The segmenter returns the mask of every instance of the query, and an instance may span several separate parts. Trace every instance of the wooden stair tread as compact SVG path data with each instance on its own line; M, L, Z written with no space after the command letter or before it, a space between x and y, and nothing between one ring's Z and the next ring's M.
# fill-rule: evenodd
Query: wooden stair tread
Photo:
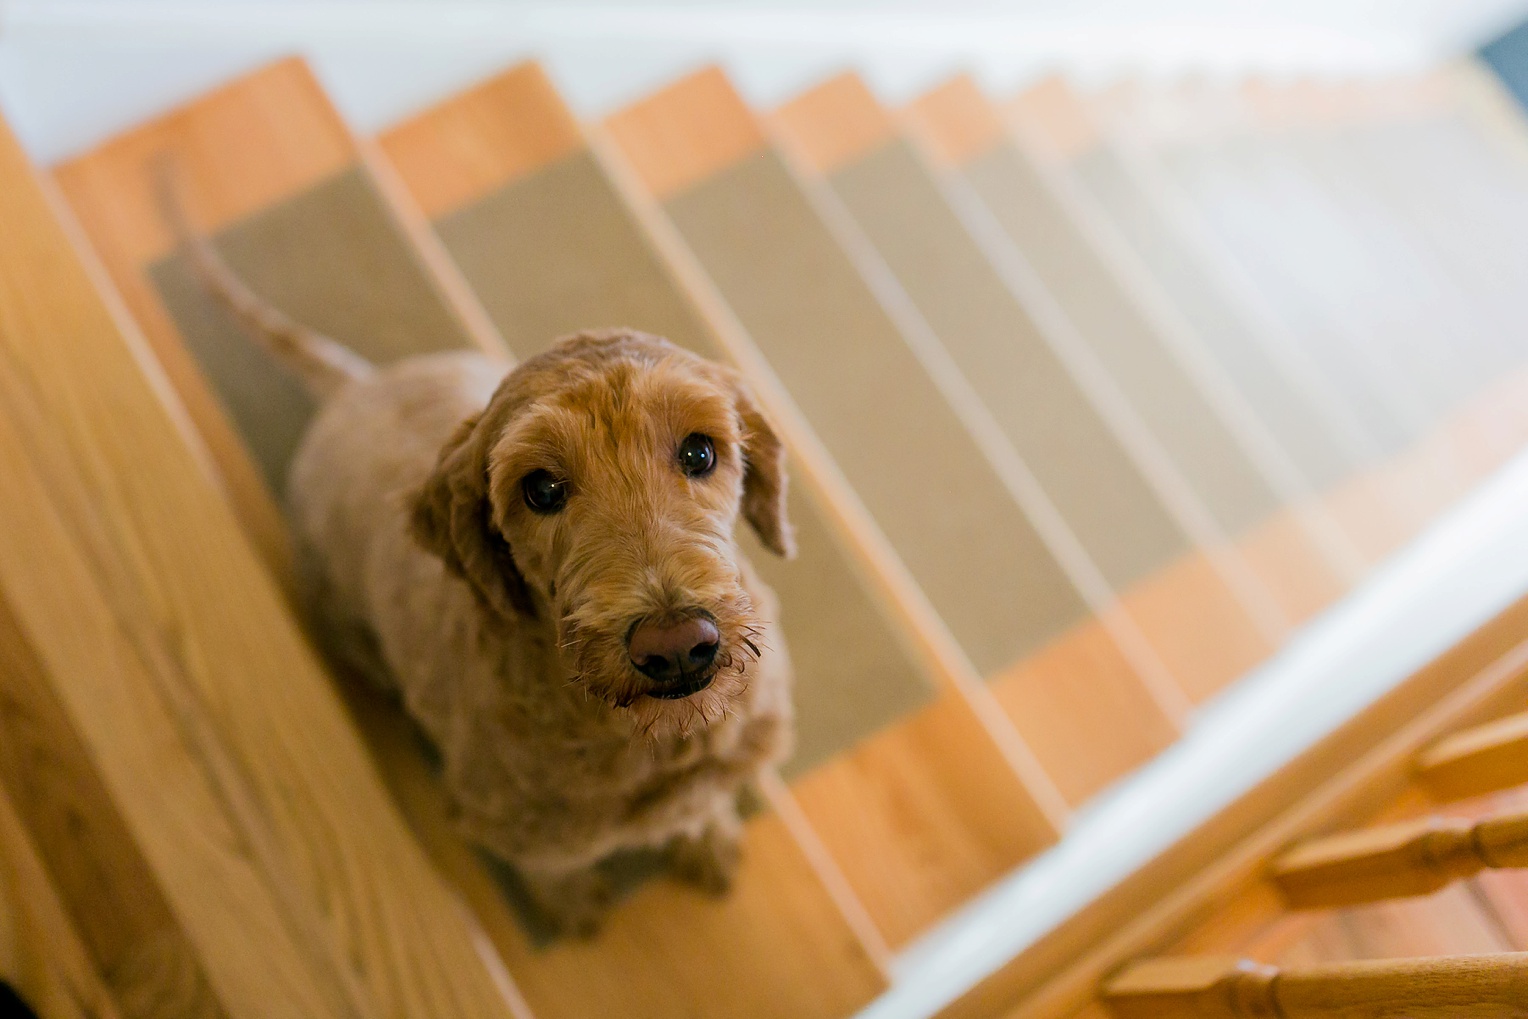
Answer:
M1037 842L1024 828L1024 790L964 703L902 647L897 618L883 612L874 582L863 581L831 507L799 484L791 504L801 550L797 562L783 565L746 542L745 551L778 593L797 671L797 714L803 752L787 769L800 805L885 935L898 943L1005 870ZM573 121L538 67L527 63L386 131L380 142L412 191L423 199L432 194L428 174L465 175L454 154L472 152L477 165L495 167L458 192L434 225L517 355L535 354L555 336L577 328L620 323L655 331L710 357L725 356L713 324L674 271L600 158L584 144L555 150L527 127L517 137L476 127L487 122L545 126L548 134ZM967 749L957 766L944 752L955 744Z
M761 136L761 144L664 204L669 215L789 389L978 668L987 671L1007 664L1054 627L1070 625L1087 610L1043 552L1028 525L853 263ZM689 108L692 103L754 121L725 79L703 72L612 118L607 127L627 152L678 132L702 138L716 130L720 115L700 120ZM959 518L943 501L902 482L906 471L936 493L960 491L934 482L956 471L963 477ZM986 562L954 551L971 545L971 526L985 534L1018 536L985 549ZM832 363L822 341L830 330L852 363ZM894 399L916 427L874 412ZM1029 605L1031 618L1012 625L1007 605ZM732 96L699 102L700 87ZM934 450L944 451L945 466L933 462ZM774 299L781 292L793 293L791 303ZM859 378L854 388L841 384L848 377Z
M444 246L479 295L517 358L540 354L555 338L586 328L622 325L654 332L708 357L722 356L707 326L669 274L578 133L573 147L553 146L525 128L513 137L477 136L479 124L546 124L548 135L573 122L537 67L529 63L388 131L378 141L413 194L423 200L431 195L428 171L450 177L459 171L453 152L472 152L481 166L494 165L504 176L484 172L434 224ZM761 549L746 531L739 532L751 561L781 597L787 635L797 664L798 727L805 726L792 771L811 767L933 699L933 683L901 648L891 621L884 618L807 491L794 484L790 509L801 549L797 564L783 564ZM813 697L822 697L821 712L814 711Z
M1107 219L1018 133L1009 132L978 155L952 165L1027 258L1122 397L1154 438L1220 533L1237 541L1276 514L1288 516L1294 526L1277 529L1241 548L1239 594L1261 629L1274 640L1302 612L1309 614L1312 588L1331 597L1342 588L1313 524L1270 460L1255 448L1244 423L1246 410L1235 394L1183 359L1175 333L1182 331L1153 284L1111 232ZM909 109L913 121L928 138L948 130L927 111L962 106L981 107L987 117L999 117L995 108L968 79L955 79Z
M164 897L164 890L130 831L50 679L48 668L22 628L8 596L0 591L0 661L3 665L3 736L0 740L0 786L4 786L5 811L28 830L27 840L42 847L46 882L96 972L107 976L113 997L145 1003L164 998L180 1001L188 1014L223 1015L196 951Z
M1172 742L1192 704L1216 693L1528 442L1528 367L1507 337L1462 321L1477 300L1508 321L1523 305L1483 264L1514 257L1514 223L1528 224L1521 123L1511 144L1444 74L1369 85L1183 85L1170 99L1127 88L1093 109L1054 76L997 108L961 77L893 117L849 74L761 120L711 67L596 125L580 126L535 64L521 65L369 142L352 137L300 60L273 64L58 171L150 344L96 308L96 266L51 293L84 294L84 314L20 300L30 271L0 248L0 318L10 302L26 325L95 318L63 355L0 343L0 457L20 481L0 520L39 542L0 545L0 882L0 977L17 968L64 1015L59 980L80 981L105 1014L143 1012L141 943L157 952L147 994L183 993L206 1016L254 1014L255 987L271 981L278 1006L337 1014L845 1015L884 989L890 946L899 946L1059 835L1071 808ZM660 332L748 374L791 448L803 562L781 565L743 542L779 594L800 671L803 750L747 825L748 864L733 896L714 903L660 881L638 887L596 943L535 945L486 862L452 831L448 801L394 707L342 681L350 722L232 524L237 520L280 586L292 568L275 496L312 404L206 300L169 239L151 192L156 158L175 153L195 218L257 292L380 361L441 348L533 355L560 333L619 321ZM1076 1016L1305 1014L1409 1006L1422 1015L1517 1015L1528 979L1528 886L1494 867L1528 864L1524 815L1415 822L1302 842L1257 876L1278 831L1348 811L1401 781L1424 724L1414 719L1321 789L1316 805L1271 804L1293 787L1285 774L1205 829L1226 856L1141 917L1118 912L1145 879L1194 864L1176 848L944 1013L993 1014L1018 985L1075 1008L1119 946L1246 939L1249 959L1153 958L1128 967ZM1512 719L1440 742L1419 757L1415 777L1442 799L1502 788L1520 735ZM1469 719L1518 681L1498 646L1502 619L1449 658L1472 672L1438 715ZM1098 109L1155 103L1197 113L1189 128L1125 134ZM268 954L241 958L195 889L211 878ZM20 203L45 267L78 268L26 187ZM254 619L220 629L213 568L229 564ZM25 761L48 757L81 806L49 802L24 782ZM51 954L6 954L17 890ZM1173 939L1210 888L1241 882L1224 915ZM1292 919L1278 900L1315 907L1429 892L1468 874L1438 895ZM1321 278L1300 251L1313 240L1343 245L1344 271ZM1483 201L1428 202L1461 180L1515 210L1494 223ZM154 492L131 474L116 422L148 448ZM296 736L279 728L276 673L305 714ZM162 825L137 786L151 775L181 814ZM128 919L110 931L87 916L92 888ZM0 180L31 178L0 127ZM1457 130L1494 136L1464 154L1427 141ZM70 808L91 820L90 852L61 835ZM379 796L349 725L359 727L393 798ZM1429 674L1366 714L1391 723ZM1304 336L1297 366L1265 356L1285 332ZM1452 281L1447 301L1425 302L1431 258ZM1269 827L1237 842L1230 828L1262 810ZM110 729L125 706L145 722L137 736ZM82 363L119 369L105 381L71 379ZM173 541L159 511L174 520L210 507ZM1434 340L1456 324L1470 336L1457 351ZM353 852L355 831L379 843L376 860ZM60 624L68 592L79 597L79 619Z
M0 136L0 188L10 229L0 252L0 304L7 312L0 376L6 387L0 442L8 478L0 584L109 787L230 1015L268 1015L271 1011L509 1016L511 1009L473 949L474 932L406 832L273 585L192 450L135 336L125 332L87 264L82 265L14 141Z
M1391 425L1380 422L1368 396L1345 385L1329 371L1328 354L1304 351L1302 333L1324 328L1309 322L1309 303L1283 301L1257 260L1242 262L1231 239L1215 226L1218 217L1177 163L1183 142L1158 142L1127 110L1111 109L1116 103L1094 102L1099 117L1110 121L1109 131L1128 140L1128 174L1178 229L1180 241L1191 241L1200 265L1213 273L1226 294L1260 330L1270 330L1269 348L1280 352L1302 386L1319 405L1337 444L1347 447L1356 472L1324 492L1323 505L1367 559L1379 559L1410 538L1436 515L1452 486L1451 481L1440 489L1438 451L1430 449L1401 450ZM1095 184L1111 176L1111 169L1094 165ZM1257 373L1244 364L1234 372L1244 380ZM1264 413L1271 422L1288 418L1274 411ZM1187 304L1191 308L1205 297L1202 290ZM1265 406L1272 394L1262 394L1257 403ZM1252 393L1257 383L1246 382L1242 389ZM1161 262L1164 254L1156 248L1154 261Z
M1407 430L1425 440L1390 485L1429 493L1432 513L1452 495L1469 487L1522 446L1528 427L1521 417L1522 396L1509 397L1490 409L1498 393L1518 390L1522 371L1501 341L1493 342L1468 323L1482 308L1501 307L1501 297L1479 282L1500 274L1483 253L1511 250L1486 238L1510 217L1505 193L1497 188L1499 215L1483 217L1458 199L1484 188L1477 178L1464 185L1423 169L1441 152L1458 152L1461 135L1439 137L1431 100L1389 98L1389 112L1335 130L1326 124L1333 110L1346 120L1362 114L1366 98L1354 107L1343 93L1306 86L1285 96L1263 87L1244 130L1225 126L1203 138L1159 143L1154 158L1184 187L1218 188L1222 200L1199 211L1232 245L1255 243L1242 257L1272 295L1299 284L1308 294L1301 314L1313 319L1302 331L1332 333L1309 353L1374 423L1389 413L1391 422L1372 425L1381 436ZM1417 261L1437 257L1440 282L1456 291L1417 305L1425 286L1400 286L1378 306L1372 299L1353 306L1345 297L1357 283L1329 272L1300 281L1303 253L1312 241L1311 229L1336 231L1332 243L1346 246L1346 265L1361 264L1401 281L1433 270ZM1384 347L1365 341L1348 322L1354 310L1382 307L1402 324L1383 328ZM1441 330L1460 335L1446 356L1432 338ZM1287 103L1266 130L1268 98ZM1260 208L1279 210L1254 222L1246 216ZM1241 224L1215 211L1242 210ZM1475 307L1459 304L1468 288Z
M1114 607L1118 642L1152 690L1177 682L1178 695L1158 696L1171 719L1182 714L1183 691L1213 690L1256 660L1224 654L1238 632L1261 646L1224 583L1209 569L1110 427L1051 347L1044 310L1025 305L1025 282L1003 274L983 247L938 168L909 143L888 136L824 178L883 256L979 393L1093 567L1108 587L1092 596L1095 613ZM842 98L853 79L842 77L795 100L774 117L786 139L805 152L834 137L864 135L889 116L860 84L852 108Z
M40 854L4 790L0 788L0 978L42 1019L118 1019L122 1015L79 935L45 867Z
M1031 141L1045 147L1105 211L1194 329L1206 354L1220 367L1267 428L1306 486L1319 495L1351 476L1362 465L1361 437L1346 435L1346 413L1337 397L1314 381L1281 348L1290 344L1267 315L1257 312L1206 250L1170 188L1112 139L1082 100L1060 79L1054 79L1022 93L1007 106L1011 116L1027 126ZM1358 560L1348 566L1361 568L1363 533L1349 533L1372 528L1372 523L1349 517L1342 536L1353 546L1341 551ZM1382 518L1400 513L1389 501L1366 506L1361 515Z

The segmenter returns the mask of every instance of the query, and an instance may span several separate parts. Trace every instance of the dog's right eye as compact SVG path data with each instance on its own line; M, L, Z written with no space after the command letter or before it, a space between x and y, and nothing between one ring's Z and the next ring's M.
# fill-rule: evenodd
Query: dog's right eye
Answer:
M567 494L566 483L558 479L548 470L536 470L525 476L522 482L522 492L526 505L534 512L541 514L551 514L561 509L566 500Z
M678 459L682 472L689 477L702 477L711 473L717 463L713 440L708 436L698 433L691 433L681 442L678 452Z

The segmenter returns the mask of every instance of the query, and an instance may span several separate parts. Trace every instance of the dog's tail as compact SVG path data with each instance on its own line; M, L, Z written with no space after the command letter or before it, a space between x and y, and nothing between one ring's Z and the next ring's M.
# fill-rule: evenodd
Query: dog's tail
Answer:
M184 200L175 164L167 155L155 165L155 181L160 207L203 285L237 320L246 331L297 376L312 395L322 401L350 382L365 378L375 370L372 364L343 344L296 321L251 291L219 254L209 239L192 225Z

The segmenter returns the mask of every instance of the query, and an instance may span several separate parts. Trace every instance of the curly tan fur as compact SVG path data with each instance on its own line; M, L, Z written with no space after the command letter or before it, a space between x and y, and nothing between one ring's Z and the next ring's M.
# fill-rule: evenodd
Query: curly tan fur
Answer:
M595 864L619 849L668 846L675 874L709 889L723 888L736 856L738 787L786 754L790 736L789 669L772 596L737 549L733 531L741 516L778 555L791 552L780 444L737 375L651 336L627 330L577 335L513 369L480 355L452 354L414 358L357 378L333 393L303 440L291 471L290 496L318 628L332 650L397 689L407 709L438 746L463 833L521 870L542 909L566 931L591 931L608 897ZM636 621L669 619L706 612L720 631L717 672L709 687L680 700L649 697L653 684L630 662L625 641ZM569 486L566 506L551 516L531 512L521 494L521 480L534 470L550 470ZM708 477L687 477L675 454L683 437L698 432L713 438L718 466Z

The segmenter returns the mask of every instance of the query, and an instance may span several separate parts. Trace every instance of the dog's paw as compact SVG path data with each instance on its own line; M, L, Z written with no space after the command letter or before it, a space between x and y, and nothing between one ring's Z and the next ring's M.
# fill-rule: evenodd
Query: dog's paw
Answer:
M598 871L592 870L550 879L530 879L530 888L538 910L557 936L591 939L598 933L614 900L614 888L607 876Z
M674 878L715 896L725 895L731 888L741 862L741 847L735 835L712 828L697 838L682 836L676 839L670 847L669 869Z

